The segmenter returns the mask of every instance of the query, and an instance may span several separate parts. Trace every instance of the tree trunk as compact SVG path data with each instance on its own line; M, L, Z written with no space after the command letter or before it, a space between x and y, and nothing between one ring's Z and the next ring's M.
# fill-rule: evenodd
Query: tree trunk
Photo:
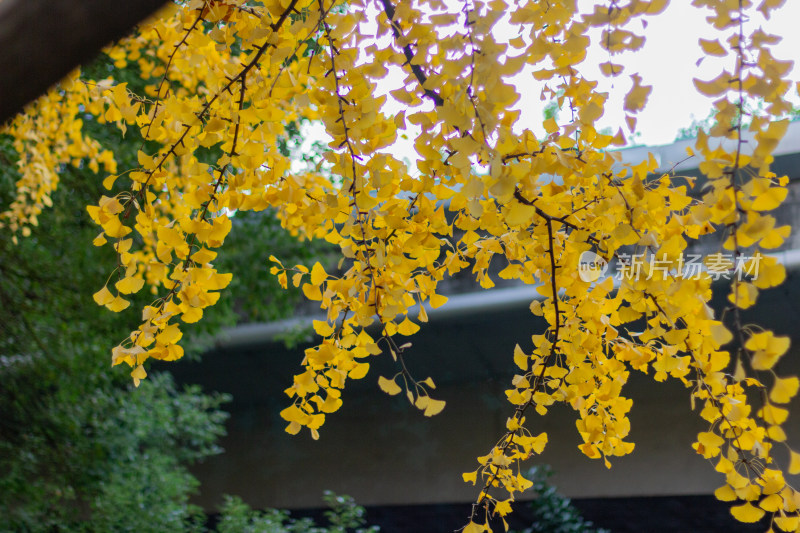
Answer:
M134 26L165 4L165 0L0 0L0 124L22 110L25 105L40 95L78 65L89 60L105 45L126 35Z

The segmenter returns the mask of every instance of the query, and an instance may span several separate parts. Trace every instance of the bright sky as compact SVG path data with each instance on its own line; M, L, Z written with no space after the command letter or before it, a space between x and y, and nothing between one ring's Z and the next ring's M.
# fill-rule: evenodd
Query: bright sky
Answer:
M648 17L648 26L642 33L646 39L643 50L616 62L626 64L628 73L637 72L643 77L643 84L652 85L653 89L645 109L639 116L637 127L642 134L639 142L649 145L668 144L673 142L678 130L689 125L693 117L702 119L709 115L712 99L697 93L692 82L693 78L710 79L717 76L726 63L707 57L698 67L695 62L704 55L697 42L698 37L709 39L717 38L705 20L706 10L702 11L691 6L688 0L673 0L665 12L655 17ZM761 25L763 30L783 37L783 41L773 48L773 56L780 60L795 60L795 66L790 78L800 81L800 32L796 29L800 19L800 0L789 0L768 20L751 21L752 30ZM624 123L622 108L623 92L617 91L617 98L607 105L606 114L601 120L600 126L617 126ZM586 61L596 64L605 60L606 55L598 48Z
M586 60L579 68L587 78L600 80L599 90L609 92L610 96L604 116L599 120L598 129L609 127L614 131L625 124L622 101L630 85L629 74L640 73L644 84L653 86L646 108L638 116L637 130L642 134L637 138L637 144L656 145L673 143L679 129L690 125L693 118L702 119L709 115L712 99L696 93L692 78L713 79L724 67L732 71L731 58L705 58L697 65L698 60L704 57L697 41L699 37L713 39L721 37L704 19L710 11L693 7L688 0L672 0L671 5L661 14L646 18L647 27L642 29L641 18L632 23L628 29L645 36L645 45L641 51L614 56L613 62L625 64L625 74L610 80L601 75L596 65L609 60L608 54L597 45L598 33L594 37ZM750 31L760 26L766 32L782 36L783 40L772 48L773 56L780 60L795 60L791 80L800 81L800 32L796 29L800 20L800 0L789 0L767 21L762 18L751 20L745 30ZM522 99L514 106L522 110L522 126L540 134L543 108L546 103L539 100L541 85L528 74L520 76L516 84ZM414 161L417 157L411 139L400 139L390 151L398 158ZM407 74L398 70L391 73L380 82L382 94L401 86ZM501 21L495 28L495 36L499 40L515 37L508 26L503 26ZM390 97L383 111L390 116L404 107ZM308 138L322 139L327 137L320 125L308 132ZM593 6L596 0L579 0L579 5ZM560 114L562 120L567 119L568 110Z

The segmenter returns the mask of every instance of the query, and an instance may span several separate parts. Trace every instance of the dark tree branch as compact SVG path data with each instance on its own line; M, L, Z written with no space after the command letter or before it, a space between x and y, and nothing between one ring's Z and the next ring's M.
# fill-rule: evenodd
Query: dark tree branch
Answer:
M20 111L25 105L43 93L77 66L91 59L103 46L128 34L134 26L167 2L163 0L0 0L0 125Z
M427 77L419 65L413 63L414 53L409 44L405 44L402 48L403 52L412 71L422 87L425 95L432 100L437 107L443 105L443 100L438 93L430 89L424 87ZM395 39L399 40L402 35L402 33L398 25L394 20L395 12L394 6L390 0L381 0L386 15L393 32Z

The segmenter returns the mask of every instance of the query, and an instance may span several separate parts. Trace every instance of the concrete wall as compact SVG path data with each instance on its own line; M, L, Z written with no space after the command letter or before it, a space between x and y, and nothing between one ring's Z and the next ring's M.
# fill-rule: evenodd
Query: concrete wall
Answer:
M391 375L394 371L386 358L375 358L368 378L349 384L341 411L329 416L316 442L307 433L292 437L283 431L285 425L277 413L289 403L283 393L302 356L302 348L289 350L277 343L209 353L202 362L177 365L178 379L234 394L228 436L222 443L227 452L195 468L204 489L197 502L209 509L215 508L224 492L242 495L252 506L319 507L322 490L329 489L354 496L360 504L377 505L472 501L478 489L462 482L460 473L476 469L476 456L487 453L501 433L511 410L503 395L514 372L511 357L513 346L541 328L524 305L482 314L436 317L416 337L407 363L418 378L433 375L438 383L437 396L449 402L443 414L427 419L401 398L385 396L375 385L378 374ZM711 465L690 449L696 433L708 427L690 408L689 393L678 381L659 383L634 371L624 393L633 399L631 440L637 444L632 455L614 459L611 470L579 453L574 411L566 407L555 408L545 417L529 415L530 431L548 431L550 442L538 462L551 464L558 474L553 480L564 494L574 497L648 496L710 494L722 481ZM762 294L759 307L745 315L745 322L757 322L780 333L792 333L796 345L800 345L797 327L800 285L797 274L792 274L786 286ZM799 373L800 366L797 349L782 359L780 373ZM800 443L799 403L794 403L795 416L786 425L792 441Z

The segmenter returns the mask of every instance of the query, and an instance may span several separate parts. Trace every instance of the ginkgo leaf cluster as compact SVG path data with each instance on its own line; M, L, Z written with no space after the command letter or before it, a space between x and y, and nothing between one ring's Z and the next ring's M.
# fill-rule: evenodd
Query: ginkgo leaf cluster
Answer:
M271 272L285 288L290 283L319 305L326 319L313 322L319 345L306 350L299 370L286 390L288 405L281 413L290 434L306 429L317 439L326 417L339 410L346 381L368 377L372 357L392 357L398 374L378 377L378 387L392 396L404 392L410 403L430 417L445 408L431 378L417 379L405 363L406 341L428 322L426 308L446 304L441 281L466 270L486 290L494 286L490 264L503 263L499 276L535 286L540 297L530 308L548 323L546 331L532 331L533 349L507 355L518 370L506 393L510 411L505 432L464 479L481 487L466 531L487 531L490 514L507 515L517 495L531 486L520 463L544 450L549 438L536 430L536 419L558 403L574 409L582 454L606 463L634 451L628 414L635 405L623 392L632 370L681 381L708 427L693 446L725 478L717 497L734 502L733 516L749 523L770 512L776 527L788 532L797 529L800 495L786 480L780 466L788 401L798 393L797 377L777 375L775 365L790 347L788 339L744 322L739 312L756 304L760 291L779 285L786 277L784 266L767 256L761 277L734 279L724 317L710 309L712 276L683 277L679 272L683 253L706 233L721 233L722 249L740 256L781 247L791 232L770 213L786 199L788 178L771 173L772 154L788 126L791 62L776 59L770 50L781 39L747 23L758 11L768 18L782 1L694 0L692 8L706 10L710 33L696 36L704 52L725 62L724 70L694 84L716 110L716 124L700 133L690 155L707 178L697 183L660 171L654 156L623 165L615 149L624 145L653 89L640 73L626 71L624 56L643 47L642 23L665 10L668 0L600 3L583 12L575 0L525 1L358 0L344 4L329 0L191 0L170 7L107 52L117 63L135 63L146 83L140 94L111 79L88 81L75 74L4 128L20 155L19 197L1 217L8 230L23 232L47 204L61 164L103 165L109 194L87 209L100 232L93 244L113 247L119 260L94 300L114 312L129 306L129 295L147 289L155 299L142 310L141 323L112 351L112 363L130 365L135 383L146 377L147 359L178 360L183 324L199 321L232 279L213 264L238 212L275 209L284 227L299 239L324 239L342 251L339 266L292 265L270 256ZM322 122L330 138L324 169L295 169L278 145L287 124L300 118ZM144 140L137 166L118 174L113 157L81 132L81 113L126 130L136 127ZM657 258L666 267L659 276L585 281L577 274L581 254L590 250L606 260L622 260L631 249ZM610 97L583 71L593 31L608 56L599 71L624 89L625 124L609 135L596 128ZM535 128L520 122L520 88L513 80L523 73L541 96L570 111L568 119L547 118ZM405 73L405 83L389 93L404 109L390 117L383 110L388 97L378 89L389 68ZM414 172L390 153L399 135L410 136L420 159ZM743 125L746 100L764 101L763 111ZM798 455L790 448L789 473L798 471ZM496 30L501 19L512 34L507 40Z

